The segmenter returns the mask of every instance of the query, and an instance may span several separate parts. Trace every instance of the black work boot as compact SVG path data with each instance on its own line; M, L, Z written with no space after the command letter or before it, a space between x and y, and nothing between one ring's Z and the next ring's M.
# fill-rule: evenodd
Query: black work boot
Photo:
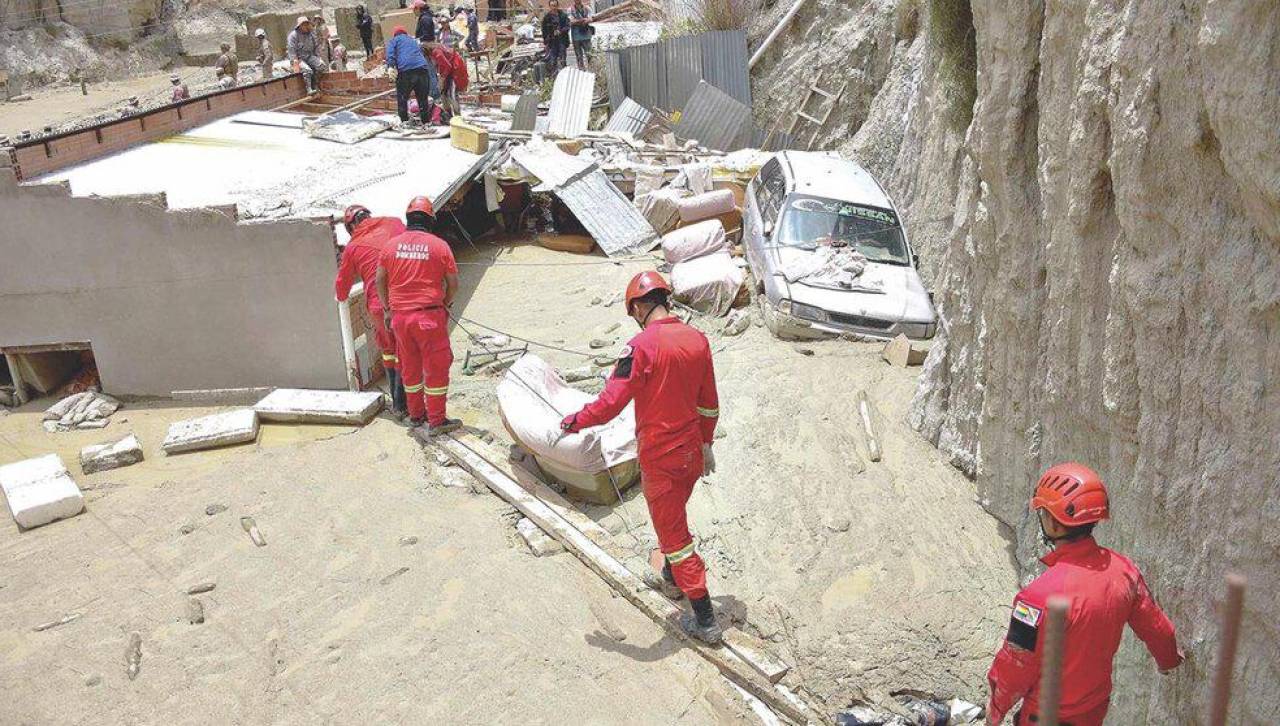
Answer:
M693 612L681 614L680 625L686 634L709 645L719 645L722 640L722 631L715 617L711 600L708 595L695 600L690 600Z
M440 423L429 426L427 431L430 436L436 436L446 434L450 432L458 430L462 427L462 422L458 419L452 419L446 418Z
M642 580L651 588L657 590L670 600L677 601L684 598L684 594L676 584L669 562L665 562L660 576L648 570Z
M398 417L404 417L407 413L407 409L406 396L404 391L402 379L397 369L387 369L390 391L392 402L392 413Z

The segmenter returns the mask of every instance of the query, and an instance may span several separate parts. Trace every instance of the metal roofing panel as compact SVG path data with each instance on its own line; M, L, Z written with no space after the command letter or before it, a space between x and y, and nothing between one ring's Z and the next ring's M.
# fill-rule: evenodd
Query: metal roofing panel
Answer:
M574 156L564 152L555 143L537 137L527 143L511 148L511 159L523 169L539 179L541 183L534 191L551 191L592 170L597 165L585 157Z
M607 177L604 172L597 168L555 191L608 257L640 253L652 248L658 237L654 229L633 205Z
M732 151L750 144L753 124L751 109L706 81L701 81L683 111L679 122L674 129L677 136L687 139L695 139L708 148L724 151Z
M563 69L557 74L552 91L547 127L548 133L567 138L576 137L587 130L593 93L595 74L568 67Z
M659 44L663 60L666 90L666 104L664 108L673 109L682 109L689 99L698 83L703 77L703 46L702 41L704 35L673 37Z
M609 99L610 110L614 113L618 111L627 95L622 73L622 63L620 54L616 52L605 52L605 70Z
M635 134L641 133L652 117L653 113L630 98L627 96L602 130L609 132L625 132Z
M511 129L518 131L534 131L540 95L536 92L525 92L520 97L513 112Z
M700 42L702 78L750 108L752 102L748 62L748 49L745 31L740 30L706 32L695 36Z
M665 84L660 81L658 63L659 53L657 44L653 44L625 49L628 62L626 70L629 77L628 92L631 97L643 106L650 108L658 107L665 108L659 102L659 86Z

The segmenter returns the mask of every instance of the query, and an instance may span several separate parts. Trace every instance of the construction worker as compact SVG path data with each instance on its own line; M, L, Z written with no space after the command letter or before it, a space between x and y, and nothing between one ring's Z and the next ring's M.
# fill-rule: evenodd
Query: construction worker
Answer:
M405 232L405 225L398 219L391 217L373 217L369 209L359 204L347 207L343 216L343 223L351 238L344 249L335 282L335 294L338 301L346 301L357 277L364 282L365 302L381 353L384 370L387 374L392 401L392 412L399 417L407 413L404 389L399 374L399 360L397 356L394 336L385 321L383 298L379 297L376 280L381 254L393 239Z
M1096 524L1109 517L1109 498L1103 482L1094 471L1078 463L1063 463L1048 469L1040 479L1029 508L1037 514L1045 541L1055 549L1041 561L1049 568L1016 596L1007 636L989 671L990 696L987 708L987 724L1000 724L1019 699L1023 703L1013 722L1019 726L1038 723L1042 633L1049 598L1060 594L1070 599L1064 634L1059 721L1066 726L1102 726L1109 705L1113 660L1127 622L1154 657L1161 672L1168 673L1184 661L1172 623L1154 600L1140 571L1128 558L1098 545L1091 534Z
M172 85L171 98L171 102L176 102L189 99L190 95L189 87L181 81L181 78L176 74L170 76L170 81Z
M403 26L396 26L393 31L393 37L387 42L385 63L388 69L395 72L395 85L397 92L397 112L402 124L407 125L410 119L410 95L417 98L421 124L425 126L429 123L432 110L432 97L439 95L439 85L436 72L425 56L422 45L414 39L409 37Z
M623 349L605 389L597 399L562 421L562 430L572 433L609 422L634 399L642 487L661 551L666 558L660 575L652 574L645 581L673 599L687 596L693 611L682 616L680 624L687 634L713 645L721 641L721 633L706 586L705 564L695 550L687 520L686 505L697 479L716 470L712 444L719 413L714 370L709 343L703 334L671 314L668 299L673 290L656 270L637 274L626 288L625 301L627 312L642 329Z
M238 62L236 56L231 50L230 44L224 42L220 46L222 52L215 64L215 70L217 75L221 76L225 79L229 79L230 85L224 87L234 87L238 81Z
M273 74L274 53L266 32L264 28L258 28L255 32L255 36L258 40L259 44L259 51L256 59L261 68L261 76L264 80L272 78Z
M425 0L414 0L412 7L413 11L418 17L414 35L417 40L422 43L436 42L436 31L434 17Z
M429 231L434 223L434 208L426 196L418 196L411 201L406 212L407 230L391 240L382 251L376 278L379 299L387 302L384 308L384 323L394 334L409 415L415 427L426 424L430 435L438 435L461 428L461 421L447 418L446 409L450 367L453 359L448 332L449 309L458 290L458 270L452 251L446 242Z
M327 64L320 56L320 47L313 29L312 21L307 16L298 16L294 30L288 35L286 43L286 57L289 61L293 72L302 72L310 92L319 91L320 77L328 68Z

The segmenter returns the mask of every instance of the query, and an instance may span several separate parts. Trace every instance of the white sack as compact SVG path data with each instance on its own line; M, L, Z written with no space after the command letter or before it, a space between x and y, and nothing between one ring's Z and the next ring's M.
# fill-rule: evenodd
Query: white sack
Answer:
M745 278L745 272L736 265L728 252L720 252L676 264L671 271L671 281L676 299L696 310L715 316L722 316L727 313L738 294Z
M664 188L636 199L636 205L640 212L655 230L661 235L674 229L681 220L679 205L681 199L688 196L688 192L682 189Z
M735 207L735 199L732 191L727 189L713 191L679 200L678 205L679 216L682 222L693 222L703 220L733 211Z
M672 186L686 189L694 195L700 195L712 191L712 166L708 163L703 162L682 165L672 182Z
M514 363L497 386L499 412L508 429L522 446L537 456L571 469L594 474L637 457L634 410L631 404L616 418L607 424L574 434L566 434L559 428L564 416L576 413L594 397L568 386L554 368L536 355L526 354Z
M667 262L674 264L723 251L728 251L728 244L723 224L717 219L711 219L672 231L664 236L661 243L664 256Z

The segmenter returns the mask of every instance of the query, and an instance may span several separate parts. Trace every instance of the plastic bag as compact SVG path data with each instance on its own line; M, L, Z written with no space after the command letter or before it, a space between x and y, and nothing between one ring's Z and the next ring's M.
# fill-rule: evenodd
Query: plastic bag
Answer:
M663 253L667 262L674 264L723 251L728 251L725 229L719 219L711 219L672 231L664 236L661 243Z
M671 281L676 299L694 309L718 317L726 314L739 293L745 278L745 273L734 261L728 252L719 252L676 264L671 271Z

